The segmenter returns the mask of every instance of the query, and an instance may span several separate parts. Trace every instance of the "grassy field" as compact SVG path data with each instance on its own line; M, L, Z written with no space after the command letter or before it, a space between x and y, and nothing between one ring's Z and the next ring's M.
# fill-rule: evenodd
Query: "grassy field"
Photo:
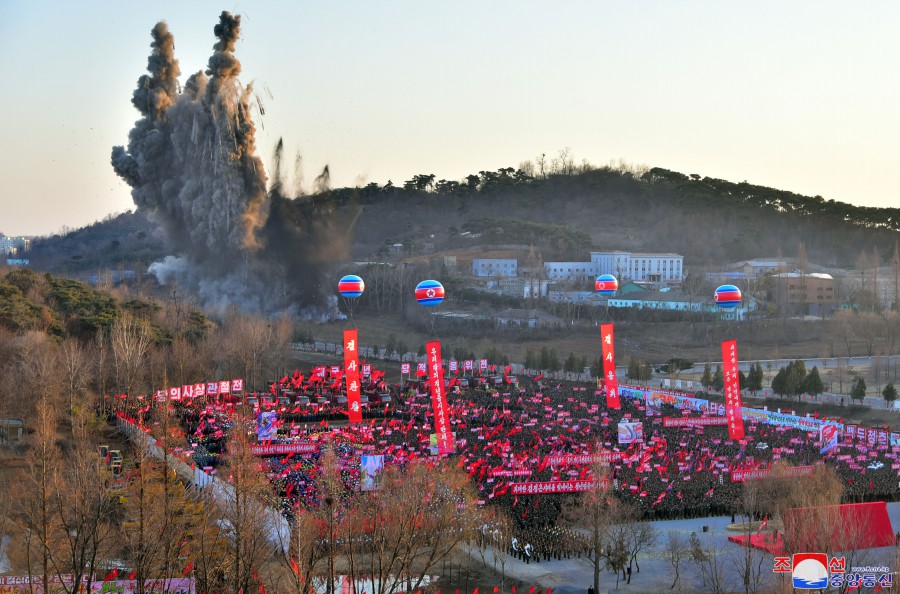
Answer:
M622 365L631 357L659 365L674 356L696 361L715 361L720 359L720 341L734 338L739 341L741 360L843 356L844 352L834 353L835 343L826 322L765 321L737 324L721 322L697 323L650 323L616 322L616 358ZM357 315L355 321L361 346L385 346L391 333L414 352L428 340L441 339L446 354L458 347L473 351L478 358L493 347L506 354L512 362L523 363L528 349L536 353L544 347L555 350L561 361L571 353L591 361L600 354L599 327L583 324L556 329L492 329L485 331L442 329L435 333L418 331L399 316ZM300 321L298 329L320 340L341 342L343 329L353 327L350 320L320 324ZM860 347L855 354L864 354Z

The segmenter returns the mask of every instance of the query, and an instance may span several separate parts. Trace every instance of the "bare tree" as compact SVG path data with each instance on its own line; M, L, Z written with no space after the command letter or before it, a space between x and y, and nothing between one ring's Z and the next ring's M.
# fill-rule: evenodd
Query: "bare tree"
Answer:
M67 594L77 594L82 576L94 576L98 567L113 556L113 514L115 505L110 487L109 474L96 450L96 444L88 434L75 435L73 450L66 456L66 464L61 466L59 476L63 479L56 483L52 499L53 512L56 516L59 530L58 547L54 557L54 568L57 575L71 574L74 578L71 585L61 585Z
M138 383L142 378L147 356L151 346L152 340L146 323L131 316L123 315L118 318L111 329L110 341L115 373L116 388L131 397Z
M201 545L201 539L212 540L218 538L217 534L202 533L203 518L209 511L204 508L204 500L190 496L183 483L172 478L172 469L165 466L151 454L143 439L132 449L134 465L129 474L129 483L126 488L127 500L122 507L124 532L123 536L124 556L136 574L138 593L145 594L145 580L156 578L170 578L179 576L182 569L178 559L195 552Z
M701 583L705 591L715 594L721 594L730 590L726 585L727 577L727 566L726 559L720 547L720 538L717 532L713 530L710 537L710 546L704 547L696 533L691 533L690 542L691 561L699 568Z
M54 573L54 555L57 548L57 519L53 511L53 496L59 479L60 465L60 452L56 444L58 424L57 410L45 395L38 403L33 435L27 457L28 468L14 497L18 504L18 516L21 527L19 535L23 542L11 548L23 555L21 561L29 575L39 575L45 585Z
M226 553L229 588L236 592L242 590L248 593L262 560L270 553L266 530L271 527L273 511L264 504L271 489L264 474L260 472L258 459L252 454L248 431L249 423L245 415L237 414L227 442L227 467L229 487L223 501L222 519L226 526L229 544Z
M673 577L673 582L670 589L676 589L680 580L680 572L683 562L690 557L690 551L686 542L675 532L669 532L663 553L663 557L672 569Z
M626 549L628 554L628 564L627 583L630 584L632 573L632 564L640 573L640 567L637 561L639 554L653 546L656 542L657 536L656 530L650 522L640 521L640 512L635 508L629 508L622 518L624 520Z
M65 391L68 401L68 409L70 413L74 411L74 404L80 397L89 384L91 364L86 351L77 340L69 338L62 342L60 349L60 355L61 365L64 371L63 379L65 384Z
M14 369L15 377L11 378L17 385L20 398L17 408L20 415L27 418L33 413L33 403L46 398L50 406L57 406L61 388L58 349L46 334L35 332L27 332L15 338L14 354L15 360Z
M261 317L257 317L230 311L223 330L217 338L220 351L219 364L223 371L245 379L246 383L251 386L262 382L270 371L271 353L286 350L287 344L278 344L277 337L284 339L285 333L276 333L270 321Z
M319 514L305 509L298 509L295 514L291 530L288 536L289 542L281 544L277 558L281 566L283 589L296 594L312 594L313 590L312 578L316 572L316 567L321 565L327 554L326 549L323 545L323 537L325 536Z
M420 588L426 575L445 559L462 542L468 539L480 517L471 486L466 476L454 464L440 463L412 463L405 467L389 466L382 470L380 489L362 493L355 504L366 524L366 539L369 543L364 568L369 575L379 576L378 582L372 584L372 594L386 594L397 590L406 579L405 591L413 591Z
M733 566L740 578L746 594L755 594L761 591L766 579L771 573L770 568L766 567L767 557L762 551L750 545L751 537L761 532L762 525L754 520L760 517L768 518L769 509L762 511L763 501L768 508L778 505L778 497L783 494L783 489L777 489L765 494L774 499L766 499L760 486L764 485L764 481L752 480L743 482L743 493L738 505L743 520L740 525L744 537L746 541L742 553L733 557ZM787 487L783 481L778 481L779 487Z
M609 494L608 469L597 463L592 468L595 481L593 489L585 492L569 502L563 509L563 520L583 535L588 560L593 568L593 585L595 592L599 592L600 582L600 574L603 564L609 553L606 549L607 541L610 537L610 527L615 524L619 503L617 499Z
M108 388L108 382L109 376L108 367L110 348L110 343L108 334L105 330L101 329L95 333L93 340L93 345L95 373L98 391L101 397L105 396Z
M196 497L195 501L200 507L191 542L191 554L194 561L193 574L197 583L197 590L201 592L225 591L226 587L226 574L229 568L226 552L229 544L225 533L222 529L224 517L218 504L214 499L212 488L207 487L204 492Z

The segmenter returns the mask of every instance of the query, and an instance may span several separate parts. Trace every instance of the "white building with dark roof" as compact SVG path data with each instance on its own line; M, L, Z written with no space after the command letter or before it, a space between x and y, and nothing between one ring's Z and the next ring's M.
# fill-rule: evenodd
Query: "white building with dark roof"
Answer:
M675 253L637 253L621 251L599 251L590 253L591 257L590 262L544 262L546 277L551 280L577 282L592 280L600 275L610 274L616 277L620 282L631 281L672 285L680 284L684 276L683 265L683 256Z

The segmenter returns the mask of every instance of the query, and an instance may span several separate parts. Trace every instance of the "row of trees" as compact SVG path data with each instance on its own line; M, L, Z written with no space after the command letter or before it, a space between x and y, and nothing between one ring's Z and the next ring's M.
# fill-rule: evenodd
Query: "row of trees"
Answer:
M384 468L378 491L349 490L336 452L326 447L315 486L315 504L295 510L290 530L281 529L281 513L260 459L252 453L253 423L239 416L229 436L225 461L218 474L228 482L198 490L174 472L173 449L184 441L173 411L160 404L153 412L159 422L154 442L137 430L121 473L114 473L96 448L104 425L84 409L72 418L72 428L66 428L59 410L48 398L41 399L27 456L28 466L21 480L3 482L3 531L12 534L10 559L13 571L41 577L45 583L72 574L74 582L61 582L65 594L74 594L82 578L133 579L142 594L146 580L194 577L198 591L280 591L313 594L318 579L333 593L336 575L372 580L365 589L375 594L418 589L439 564L445 564L461 542L474 541L476 530L491 520L477 504L471 483L457 465L425 462ZM127 575L116 575L120 566Z
M795 396L799 399L801 394L818 395L824 392L825 388L816 365L808 374L803 361L795 360L780 369L773 379L771 384L773 392L780 395Z
M762 390L763 385L764 373L760 363L753 363L746 375L739 369L739 384L742 389L746 389L754 393ZM724 388L724 375L719 365L713 373L710 363L706 363L699 383L706 388L721 392Z
M241 377L249 386L260 385L286 366L293 331L291 321L286 318L271 320L230 312L219 327L198 312L179 312L175 305L142 300L143 307L136 306L136 299L113 311L115 315L108 328L100 326L87 336L57 336L38 329L11 331L0 326L0 373L9 380L0 385L0 415L30 420L35 411L35 404L41 396L47 394L65 410L72 411L78 402L85 399L96 403L99 396L111 392L150 396L157 390L202 380Z

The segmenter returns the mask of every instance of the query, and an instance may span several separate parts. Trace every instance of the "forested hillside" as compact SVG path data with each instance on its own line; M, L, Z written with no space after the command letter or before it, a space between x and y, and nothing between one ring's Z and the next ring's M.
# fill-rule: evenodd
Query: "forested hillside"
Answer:
M408 256L420 252L424 243L434 239L446 246L472 248L508 244L533 245L544 259L582 260L590 249L672 252L684 254L686 266L718 265L747 258L796 255L802 242L811 262L826 266L853 267L862 251L872 252L874 247L887 264L900 230L900 209L863 207L745 183L737 183L654 168L646 171L609 167L573 166L542 175L535 173L533 164L522 168L478 172L461 181L435 180L435 175L418 175L401 185L371 183L361 188L342 188L294 199L279 198L273 205L279 227L315 225L318 217L330 225L349 228L353 259L378 259L392 244L403 243ZM36 240L31 255L33 268L74 275L95 273L99 269L130 268L141 270L167 253L155 226L139 213L128 212L67 234Z
M811 261L824 265L853 267L861 251L875 248L888 259L900 228L900 209L868 208L754 185L686 175L657 168L641 173L602 167L569 174L552 174L537 178L510 168L469 176L465 183L434 181L432 176L417 176L401 188L390 185L337 190L316 199L366 205L357 227L354 253L361 256L376 249L380 243L443 231L483 231L480 242L491 243L498 229L504 236L502 243L536 244L545 258L585 258L587 248L642 251L676 252L685 256L685 265L712 265L781 253L794 256L803 242ZM565 242L542 226L527 227L523 222L565 226L570 232ZM485 229L484 219L494 222Z

